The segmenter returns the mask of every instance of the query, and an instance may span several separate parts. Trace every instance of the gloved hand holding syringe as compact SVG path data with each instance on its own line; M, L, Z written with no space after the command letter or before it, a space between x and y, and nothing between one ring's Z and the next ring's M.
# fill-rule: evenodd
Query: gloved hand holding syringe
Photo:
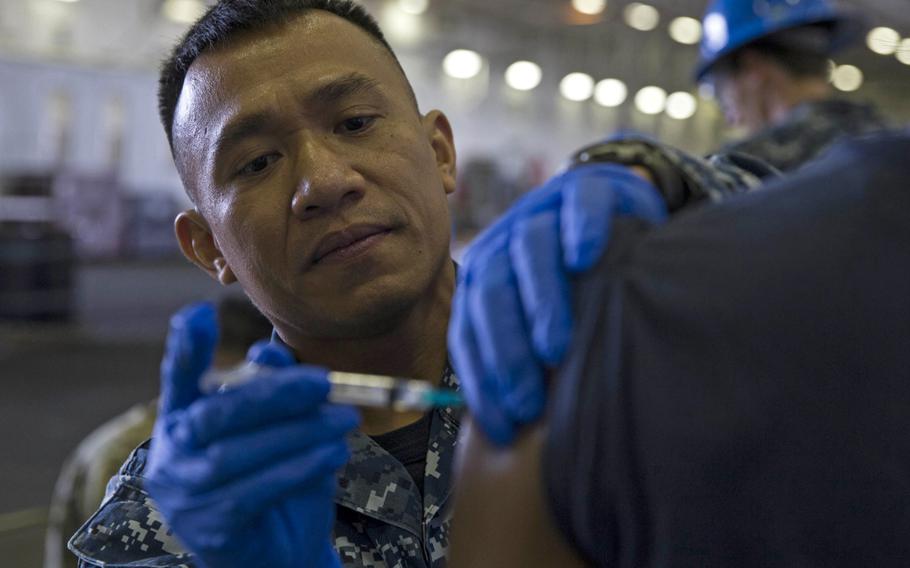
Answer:
M438 407L460 407L465 403L461 393L450 389L438 388L425 381L405 379L379 375L330 371L326 377L331 385L327 401L335 403L362 407L385 408L401 412L412 411L425 411ZM273 368L252 362L247 362L226 370L211 370L202 376L199 389L204 393L221 392L248 382L268 372Z

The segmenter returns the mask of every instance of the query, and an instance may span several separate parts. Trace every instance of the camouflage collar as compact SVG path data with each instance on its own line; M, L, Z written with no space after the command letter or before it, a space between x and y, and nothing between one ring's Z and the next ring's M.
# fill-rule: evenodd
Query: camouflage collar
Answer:
M368 436L359 431L351 434L348 439L352 457L340 473L338 491L335 501L338 505L403 529L423 539L423 525L430 522L443 507L451 492L451 473L459 424L459 412L453 408L434 409L431 421L424 477L424 494L421 502L421 496L404 466ZM440 385L458 390L460 384L448 363Z
M836 98L830 98L804 103L797 106L779 123L768 127L753 136L726 146L723 151L743 153L759 159L784 172L794 171L828 151L833 144L846 137L854 137L888 129L888 122L874 106Z

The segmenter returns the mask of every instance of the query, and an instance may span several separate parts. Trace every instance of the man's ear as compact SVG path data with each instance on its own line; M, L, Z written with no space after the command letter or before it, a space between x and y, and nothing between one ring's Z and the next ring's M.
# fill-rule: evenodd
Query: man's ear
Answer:
M223 285L227 285L236 282L236 278L218 248L207 222L195 209L182 211L175 219L175 233L181 250L185 257Z
M452 130L451 126L447 118L441 111L433 110L423 116L422 121L425 130L436 157L437 167L441 175L446 194L453 194L456 188L456 154Z

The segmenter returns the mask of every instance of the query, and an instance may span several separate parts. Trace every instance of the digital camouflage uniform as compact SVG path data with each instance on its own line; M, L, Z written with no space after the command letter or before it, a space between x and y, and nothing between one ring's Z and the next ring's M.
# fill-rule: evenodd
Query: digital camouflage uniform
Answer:
M828 99L821 101L805 103L793 109L784 122L765 129L750 138L726 146L723 152L737 152L754 156L784 172L791 171L819 156L840 138L867 134L887 129L887 122L873 106L836 99Z
M449 408L432 410L424 477L423 498L404 466L366 435L355 431L348 438L352 458L340 472L337 497L337 517L334 530L335 547L344 566L374 568L443 568L449 543L448 538L451 521L450 487L452 466L459 426L458 412ZM80 559L80 567L126 567L135 568L168 567L196 567L192 555L186 552L167 526L143 487L143 475L149 451L149 440L135 450L108 487L107 496L101 507L70 540L69 547ZM448 366L441 381L443 387L458 388L458 380Z
M624 139L599 142L581 149L571 159L571 168L596 163L614 163L629 166L640 166L649 171L667 206L669 212L674 213L688 206L702 202L718 202L734 194L749 191L762 185L766 179L779 176L779 172L763 162L745 154L721 154L704 158L694 156L668 145L649 139Z
M104 423L83 440L68 458L56 482L50 508L44 555L44 568L77 568L77 559L67 548L67 542L74 532L95 512L105 496L107 484L117 472L136 446L148 439L151 434L156 415L157 400L135 405L126 412Z

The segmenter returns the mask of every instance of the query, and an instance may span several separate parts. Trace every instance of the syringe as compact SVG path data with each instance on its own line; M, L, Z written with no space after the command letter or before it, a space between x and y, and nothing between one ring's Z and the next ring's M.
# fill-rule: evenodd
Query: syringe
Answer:
M328 380L331 384L328 400L334 403L377 408L387 408L397 411L424 411L438 407L461 407L464 403L461 393L452 389L438 388L425 381L398 378L380 375L329 371ZM269 372L271 367L248 362L226 370L212 370L206 373L200 381L200 390L205 393L221 392L249 381L259 374Z

